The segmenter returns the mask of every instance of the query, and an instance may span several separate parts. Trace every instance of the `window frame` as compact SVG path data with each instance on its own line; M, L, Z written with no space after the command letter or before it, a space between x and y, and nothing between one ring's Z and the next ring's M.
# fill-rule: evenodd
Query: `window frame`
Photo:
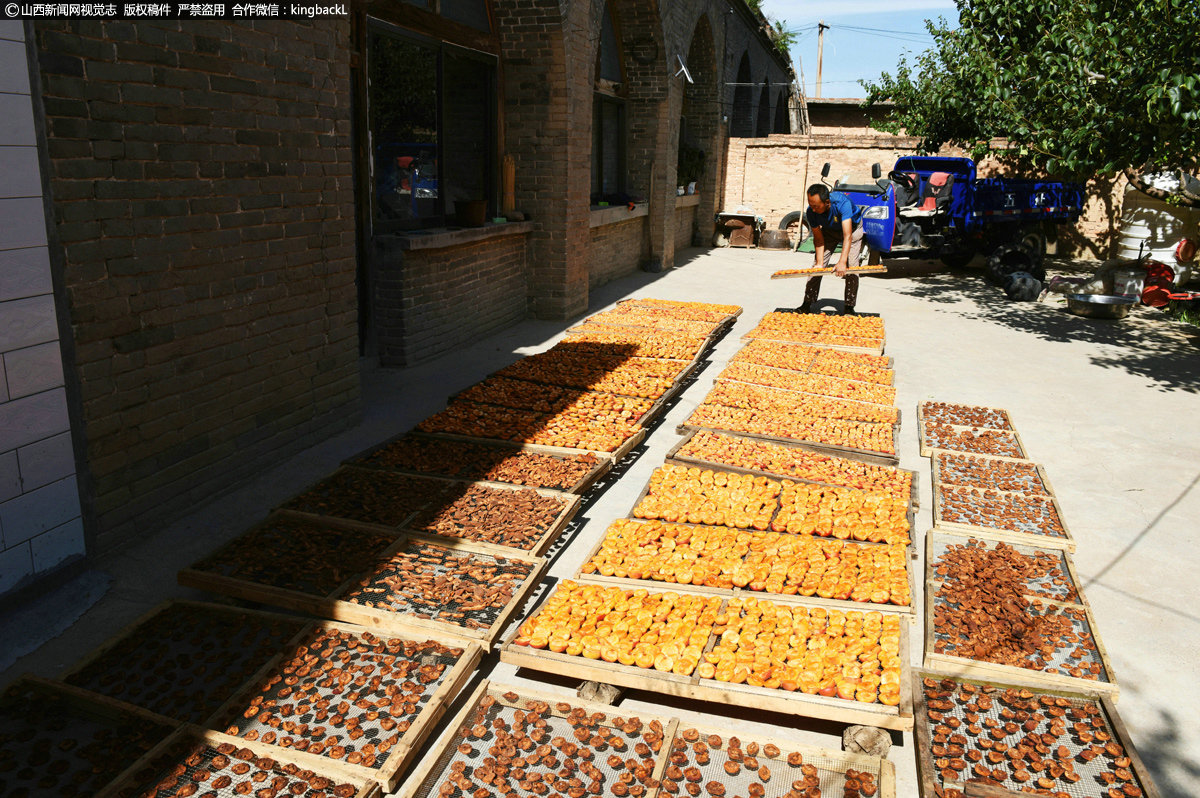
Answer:
M476 61L489 67L487 92L488 96L486 158L483 192L489 204L489 219L498 207L498 187L497 172L500 142L499 107L499 82L500 60L498 55L414 30L367 14L365 21L365 61L363 71L365 81L365 136L369 210L367 222L371 234L391 234L447 226L454 213L447 208L444 156L445 108L444 62L447 56ZM379 215L374 134L371 123L371 99L370 72L374 49L373 38L377 34L434 50L436 60L436 78L437 170L439 215L409 220L384 219Z
M625 55L622 42L621 23L610 2L605 2L600 22L600 31L596 41L596 51L593 75L592 151L589 187L595 187L599 176L599 191L589 191L589 194L627 193L628 183L627 155L628 147L628 117L627 98L628 88ZM597 151L597 145L603 143L602 108L606 103L616 107L618 116L617 159L617 187L614 192L603 192L603 150ZM620 71L620 80L615 83L601 78L604 16L612 22L617 61ZM597 174L597 163L601 166Z

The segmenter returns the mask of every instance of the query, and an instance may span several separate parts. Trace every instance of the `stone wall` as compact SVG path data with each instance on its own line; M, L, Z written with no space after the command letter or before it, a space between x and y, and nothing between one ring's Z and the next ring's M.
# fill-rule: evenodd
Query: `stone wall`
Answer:
M693 239L696 229L697 205L692 204L682 207L676 207L675 218L676 223L675 246L677 250L693 246ZM705 246L711 242L702 242Z
M377 240L373 274L375 319L381 365L412 366L526 318L528 307L526 266L528 235L516 234L438 249L403 251L389 245L386 238Z
M359 394L350 128L349 22L331 18L312 23L283 21L229 22L39 21L37 27L56 223L65 261L64 275L76 348L101 549L151 529L279 459L357 422Z
M49 252L32 91L35 85L29 70L23 22L0 20L0 597L85 557L87 550L63 368L63 354Z

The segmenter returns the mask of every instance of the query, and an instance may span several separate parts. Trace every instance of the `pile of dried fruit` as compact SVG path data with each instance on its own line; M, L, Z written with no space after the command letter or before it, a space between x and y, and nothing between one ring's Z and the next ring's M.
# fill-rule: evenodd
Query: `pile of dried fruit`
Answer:
M175 604L158 613L65 679L66 683L119 699L184 722L200 723L208 718L298 633L306 622L300 618L271 620L229 608Z
M932 424L927 422L923 429L925 444L928 448L988 455L1023 458L1024 454L1015 436L1010 432L999 430L957 428L952 426Z
M689 426L791 439L891 455L895 453L893 424L840 420L798 413L785 415L751 409L735 408L719 405L701 404L684 423Z
M398 526L415 511L440 498L447 486L445 482L373 470L350 468L343 468L307 491L297 496L283 505L284 509L324 516L328 516L388 526Z
M691 336L708 336L720 325L716 323L704 320L684 319L645 309L630 308L626 310L603 312L590 317L587 324L610 326L643 328L680 333Z
M972 488L945 486L939 492L938 521L1058 538L1066 538L1066 532L1051 499L1032 494L1002 493L990 490L983 491Z
M704 399L704 404L756 410L783 415L797 415L865 422L896 424L900 415L895 407L839 400L737 382L719 381Z
M912 473L895 467L871 465L744 437L703 431L697 432L678 452L678 456L707 461L723 465L765 471L785 477L791 477L832 485L885 493L899 500L907 501L911 495Z
M847 352L815 346L798 346L766 340L752 340L731 359L732 363L745 363L824 376L889 386L893 384L894 373L889 365L890 358L870 354Z
M966 544L949 544L931 566L937 579L963 587L981 587L988 590L1002 584L1009 593L1040 597L1066 602L1079 602L1079 593L1062 566L1062 554L1037 550L1027 555L1002 542L990 544L970 538Z
M562 349L561 345L547 352L526 357L501 370L497 375L549 385L569 387L656 399L666 393L675 383L687 364L651 358L617 357L604 358Z
M910 525L907 518L907 499L898 499L884 493L873 494L855 489L817 486L787 481L779 498L780 510L770 525L773 531L859 541L882 542L903 545L910 544Z
M600 462L596 455L589 453L578 455L552 455L461 441L407 436L362 459L361 464L376 467L441 475L474 480L484 480L560 490L570 489L590 473Z
M962 426L1012 431L1013 427L1006 411L984 407L963 405L939 402L923 402L920 406L924 422L928 424Z
M782 605L764 599L739 597L729 600L723 612L716 617L711 631L721 639L711 652L706 652L697 673L703 678L829 696L866 703L900 704L900 617L876 612L843 611Z
M943 783L969 783L992 784L1024 792L1033 789L1047 796L1079 795L1082 787L1091 796L1098 787L1102 798L1139 798L1144 794L1134 773L1131 759L1123 749L1098 702L1041 694L1029 689L1005 688L927 677L922 682L930 727L931 759L921 763L924 770L931 767ZM938 786L945 798L963 798L961 788Z
M297 648L295 655L282 661L244 701L239 701L225 720L227 734L302 751L369 768L384 761L443 681L448 662L456 661L464 652L432 641L417 642L394 638L380 638L368 633L358 636L336 629L321 629Z
M576 400L581 396L581 392L555 386L542 385L526 381L497 376L480 382L457 395L456 400L474 402L528 410L543 413L551 413L567 403Z
M385 532L339 529L285 516L276 516L244 534L193 566L193 570L210 573L280 589L297 591L316 596L327 596L354 574L372 566L380 554L395 542L395 536Z
M700 661L722 603L721 598L672 593L652 593L580 584L567 580L562 582L537 614L521 624L514 642L519 645L593 659L599 659L688 676L695 670Z
M1003 460L941 452L934 461L938 480L941 485L965 486L983 489L1049 495L1035 463L1031 462Z
M548 530L553 527L567 505L566 501L555 496L544 496L531 489L505 489L479 485L459 486L442 501L419 514L409 527L414 530L530 551L537 547Z
M631 411L620 408L590 408L583 407L559 411L546 417L522 438L524 443L607 452L614 452L641 430L640 422L631 415Z
M683 318L693 318L689 314L693 313L720 314L722 318L736 314L741 311L741 307L736 305L690 302L649 298L640 298L618 304L617 309L637 307L647 307L660 309L675 314L679 314Z
M515 592L534 570L532 563L480 553L455 551L442 546L419 542L413 542L379 564L377 568L361 579L339 598L351 603L413 615L419 618L443 621L475 629L487 629L494 622L497 611L503 610L512 599Z
M811 596L907 606L912 602L904 546L876 546L801 537L769 532L743 532L721 527L688 526L620 519L611 524L598 552L582 566L582 573L728 589L743 588L777 594Z
M415 428L420 432L453 434L473 437L515 441L522 441L536 425L547 417L544 413L466 402L452 402L446 409L420 422Z
M823 344L854 347L875 348L882 347L884 340L883 320L879 317L837 316L824 314L768 313L760 321L757 327L746 335L750 338L793 342L807 344Z
M722 380L732 380L788 390L890 406L894 404L896 395L895 388L874 383L819 375L805 374L742 362L733 362L718 377Z
M585 324L571 330L560 345L573 345L579 343L595 343L610 344L627 349L630 356L649 358L660 358L691 361L700 354L705 343L705 337L688 336L664 331L642 331L632 328L617 328Z
M777 498L782 488L781 483L767 478L689 468L667 464L655 470L650 479L646 495L632 512L635 517L680 522L765 530L779 505Z

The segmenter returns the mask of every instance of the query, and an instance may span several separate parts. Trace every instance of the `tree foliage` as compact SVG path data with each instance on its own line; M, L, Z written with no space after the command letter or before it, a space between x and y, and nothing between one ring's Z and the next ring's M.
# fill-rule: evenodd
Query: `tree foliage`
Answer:
M1001 146L994 139L1004 139L1032 164L1049 172L1083 177L1175 169L1194 172L1200 159L1200 3L1195 0L957 0L960 27L952 31L944 20L925 23L936 44L909 63L903 56L895 72L862 84L868 93L867 105L890 99L894 104L887 129L921 138L925 152L949 143L967 148L978 158Z

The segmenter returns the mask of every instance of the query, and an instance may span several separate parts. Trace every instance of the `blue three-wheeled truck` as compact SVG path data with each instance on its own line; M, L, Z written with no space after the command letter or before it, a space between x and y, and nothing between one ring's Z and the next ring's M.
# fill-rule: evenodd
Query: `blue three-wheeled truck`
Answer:
M1045 253L1047 224L1072 223L1080 217L1085 193L1081 184L1000 177L979 179L974 161L965 158L907 156L898 159L885 180L879 164L873 165L873 184L834 183L832 190L845 193L856 205L864 208L863 229L868 257L887 259L906 258L939 259L951 267L963 267L979 253L988 258L988 277L998 281L1015 271L1027 271L1040 280L1046 279L1042 258ZM801 211L787 215L780 224L781 230L802 219ZM825 163L821 177L828 177L830 165Z

